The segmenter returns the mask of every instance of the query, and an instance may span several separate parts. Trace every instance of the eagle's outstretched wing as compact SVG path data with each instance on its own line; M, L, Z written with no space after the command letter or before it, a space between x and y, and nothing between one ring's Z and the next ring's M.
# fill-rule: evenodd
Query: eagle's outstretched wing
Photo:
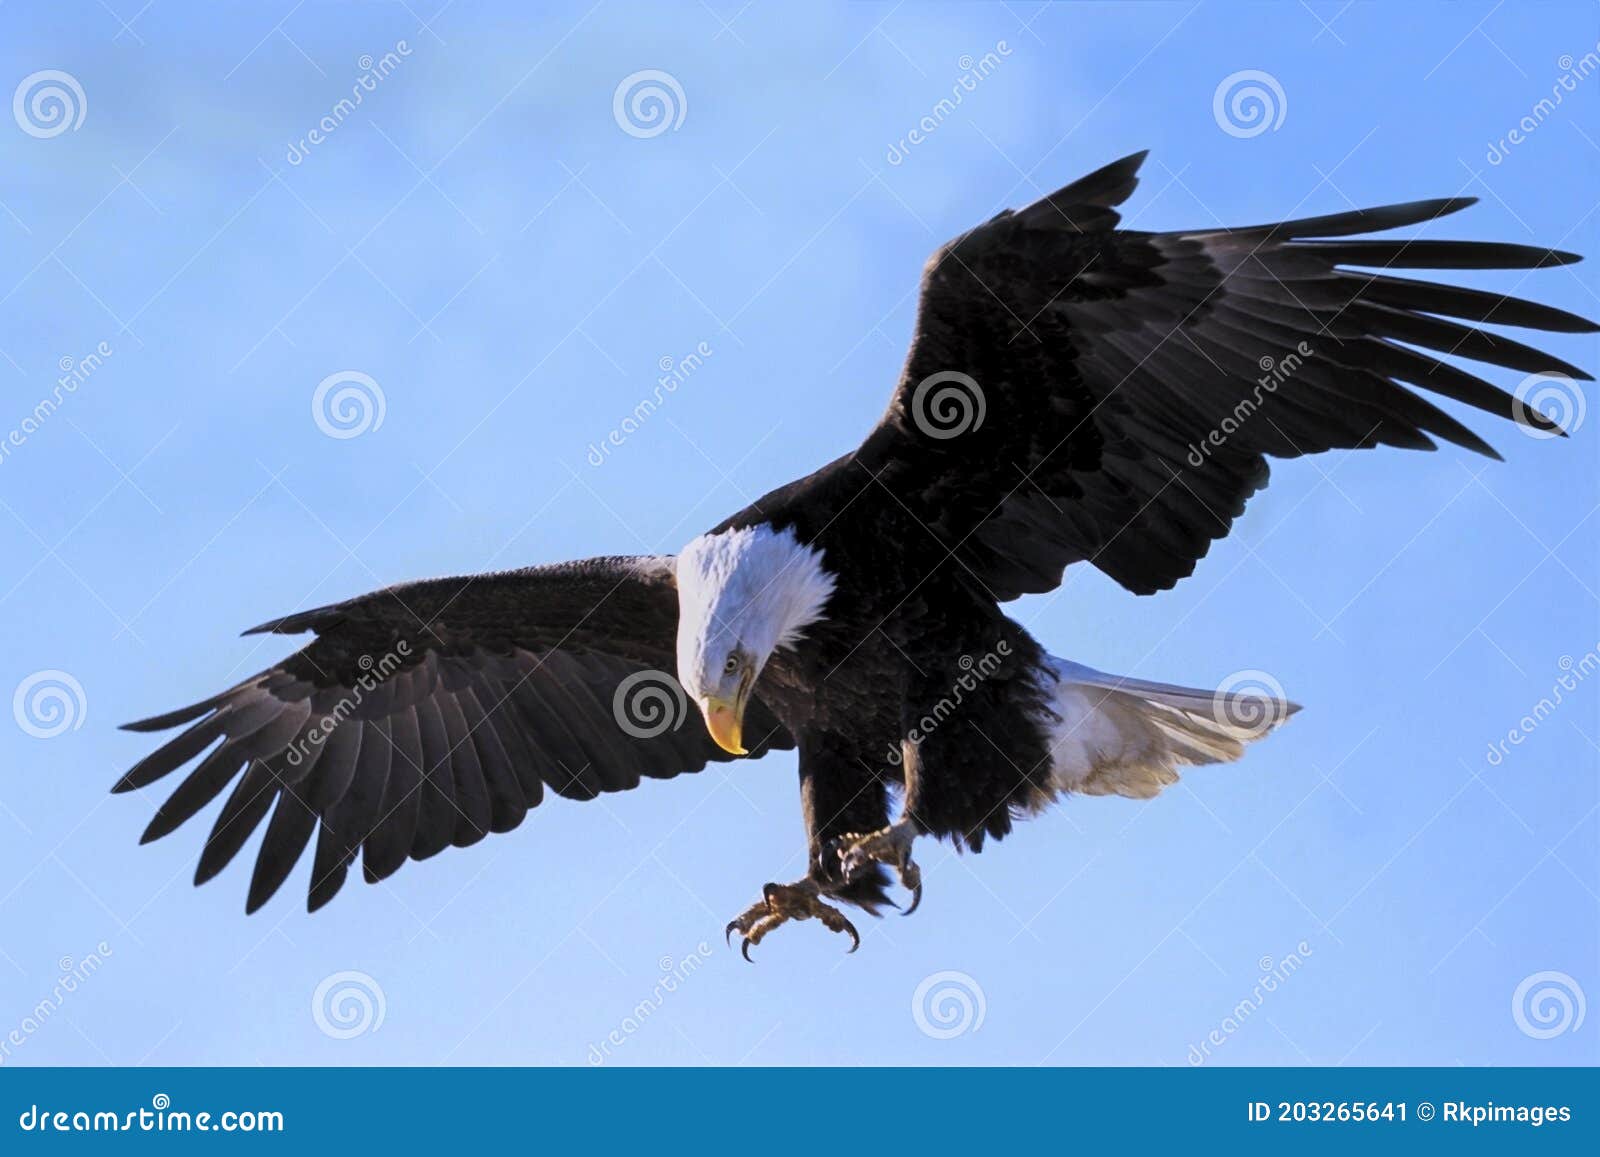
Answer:
M195 883L204 883L227 865L271 809L249 890L247 911L254 911L276 891L319 828L308 900L313 911L336 894L358 849L369 882L389 876L403 864L516 827L548 789L583 800L732 758L714 745L670 675L679 607L669 559L619 557L401 585L264 624L256 632L318 633L304 649L211 699L127 727L141 732L191 725L130 770L113 790L139 788L204 755L145 830L144 842L169 834L236 781L200 857ZM745 723L753 755L794 743L759 700L751 700Z
M1432 449L1431 435L1493 456L1487 443L1407 385L1548 431L1553 423L1511 394L1441 359L1454 355L1530 374L1591 375L1546 354L1481 328L1483 323L1588 333L1600 327L1570 313L1510 297L1391 275L1388 269L1528 269L1576 262L1573 254L1520 245L1438 240L1345 240L1352 235L1423 223L1471 205L1471 197L1426 201L1246 228L1157 233L1119 230L1116 207L1133 191L1143 152L1108 166L1017 212L1007 211L940 248L925 269L915 336L901 381L884 420L853 457L1000 599L1052 589L1067 564L1085 559L1137 594L1169 588L1189 573L1267 479L1266 458L1383 444Z

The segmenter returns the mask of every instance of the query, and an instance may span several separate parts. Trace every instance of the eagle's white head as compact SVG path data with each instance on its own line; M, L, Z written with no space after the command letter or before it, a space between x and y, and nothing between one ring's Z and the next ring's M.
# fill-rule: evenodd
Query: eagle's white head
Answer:
M677 557L676 576L679 598L677 661L679 682L701 707L710 735L725 751L744 755L741 739L743 713L752 687L774 650L798 643L804 628L820 619L836 580L824 567L822 552L800 542L791 531L760 525L701 536L690 542Z

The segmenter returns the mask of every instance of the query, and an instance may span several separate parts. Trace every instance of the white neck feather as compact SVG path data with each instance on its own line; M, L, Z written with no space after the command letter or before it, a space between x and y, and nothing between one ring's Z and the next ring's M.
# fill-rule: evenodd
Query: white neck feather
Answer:
M692 679L709 662L713 670L735 644L763 661L776 649L797 644L805 628L823 617L824 607L834 588L835 578L823 566L823 553L800 542L793 533L763 524L695 538L678 555L676 573L680 607L678 659L681 679Z

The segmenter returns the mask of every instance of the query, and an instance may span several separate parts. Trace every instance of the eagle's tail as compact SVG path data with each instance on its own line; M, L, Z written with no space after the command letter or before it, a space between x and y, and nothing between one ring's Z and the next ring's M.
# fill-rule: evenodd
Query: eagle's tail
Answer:
M1262 672L1241 672L1216 689L1204 690L1115 676L1054 656L1048 659L1047 690L1054 718L1047 721L1052 757L1052 786L1058 791L1151 798L1178 779L1177 767L1235 760L1242 755L1245 745L1269 733L1301 708L1284 697L1276 682Z

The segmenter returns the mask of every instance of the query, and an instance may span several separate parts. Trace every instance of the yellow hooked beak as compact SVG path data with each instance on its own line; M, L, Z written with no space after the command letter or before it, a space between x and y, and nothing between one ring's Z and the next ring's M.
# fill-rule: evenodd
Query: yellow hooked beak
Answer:
M749 754L742 744L742 717L744 709L742 688L737 702L714 696L706 697L700 704L710 736L718 746L728 753L740 756Z

